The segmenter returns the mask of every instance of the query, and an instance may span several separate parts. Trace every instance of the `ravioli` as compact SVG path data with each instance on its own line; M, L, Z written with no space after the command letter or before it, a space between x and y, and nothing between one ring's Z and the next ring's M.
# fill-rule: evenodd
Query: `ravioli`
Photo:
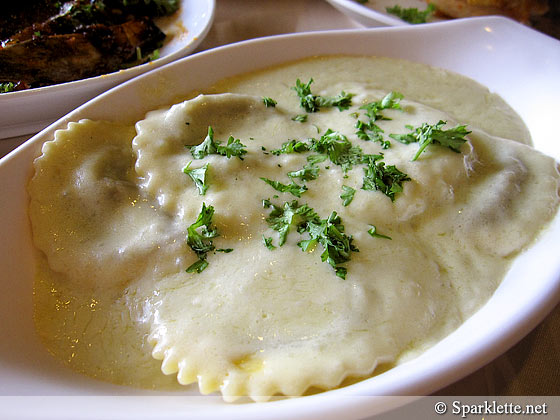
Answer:
M370 70L338 74L341 58L333 57L295 63L220 83L208 93L151 113L133 127L84 120L56 133L55 140L45 145L30 186L30 210L35 244L42 254L36 301L39 334L56 356L66 359L68 330L86 344L79 351L82 372L113 382L158 388L171 386L154 367L161 362L161 371L183 385L197 383L201 393L220 392L228 402L245 395L258 402L274 395L301 396L312 388L333 389L347 379L366 377L415 356L453 331L488 300L506 273L513 258L529 246L557 212L559 183L558 163L527 145L529 136L513 112L499 98L467 79L425 66L375 58L344 58ZM295 216L283 238L271 221L272 211L306 205L324 225L333 220L340 239L350 242L347 261L331 263L323 241L309 241L312 230L303 228L301 214ZM470 132L458 152L432 144L413 162L418 145L403 143L388 135L411 133L411 128L445 121L445 128L467 123ZM307 115L305 122L294 116L304 113L290 84L299 76L306 82L310 72L316 80L311 86L318 95L334 98L341 90L355 94L349 107L326 107ZM404 97L394 109L384 109L376 123L389 147L378 141L364 141L356 135L356 122L367 118L362 106L380 100L398 87ZM351 142L356 159L341 166L332 155L328 157L316 149L282 154L282 145L294 139L306 144L328 135ZM367 167L363 155L397 168L407 177L391 196L376 188L364 189ZM424 98L427 88L416 86L425 81L446 86L460 82L457 91L474 90L475 96L467 106L452 98L447 108L441 98ZM89 320L104 327L94 331L67 316L59 316L55 304L70 294ZM213 209L211 224L202 235L206 250L197 252L187 239L195 222L207 208ZM119 340L122 353L131 355L116 375L107 373L119 365L119 355L86 345L97 334L104 338L104 348ZM245 152L230 156L215 149L238 140ZM499 116L513 124L493 124L482 119L481 103L493 117ZM201 190L187 171L204 170L205 191ZM93 312L86 307L93 295L105 309ZM514 140L496 136L510 133L511 125L520 127ZM148 367L142 375L130 372L135 363ZM349 203L340 196L350 188L354 192ZM188 269L200 261L206 264L200 271ZM263 95L277 100L275 107L263 100ZM124 338L115 338L115 331L130 331ZM403 73L396 85L391 75L398 71ZM204 154L194 151L205 140ZM313 169L313 175L302 175L302 168Z

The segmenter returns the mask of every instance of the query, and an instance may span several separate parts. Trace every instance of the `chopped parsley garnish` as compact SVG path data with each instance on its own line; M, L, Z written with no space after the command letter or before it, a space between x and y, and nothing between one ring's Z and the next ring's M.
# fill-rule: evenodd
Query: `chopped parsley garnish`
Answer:
M368 234L369 234L373 237L381 238L386 239L392 240L392 238L388 236L377 233L377 229L376 226L372 225L369 225L372 227L368 230Z
M233 252L234 249L232 248L219 248L221 249L216 249L216 252L220 252L227 253Z
M365 122L358 120L355 127L357 128L356 133L357 137L365 141L371 141L380 143L383 149L388 149L390 146L390 141L383 139L383 135L384 131L377 125L373 121Z
M327 156L331 162L342 167L343 171L346 172L352 168L356 164L362 163L363 157L363 152L358 146L354 146L344 135L328 128L324 135L323 134L319 140L311 139L311 145L310 150Z
M263 243L269 250L273 250L277 248L272 244L272 240L274 240L270 237L266 237L263 235L262 234L262 239Z
M205 195L208 188L208 184L206 182L206 177L209 166L207 162L203 167L194 169L190 169L190 165L193 164L191 160L183 170L184 173L190 176L194 183L200 195Z
M298 242L298 246L304 251L311 251L318 242L324 248L320 259L332 266L337 276L346 279L347 269L340 265L349 261L351 252L358 252L357 248L352 244L352 237L344 234L344 227L339 216L333 211L327 219L321 219L307 204L299 205L297 201L287 202L281 207L272 204L267 200L263 200L263 205L274 208L266 220L271 228L279 233L279 247L284 244L291 227L295 226L298 233L303 234L307 233L311 238ZM264 245L268 247L273 243L263 236Z
M300 153L306 152L311 150L310 145L302 141L293 139L285 143L283 143L281 149L276 149L271 151L272 154L277 156L281 154Z
M346 173L355 164L361 163L363 155L362 151L358 146L353 146L346 136L329 128L319 139L311 138L306 141L307 142L293 139L282 144L282 148L270 151L273 155L288 154L294 153L315 152L320 155L310 155L307 159L311 165L325 161L328 158L335 164L342 166L342 168Z
M187 243L198 257L198 260L186 269L186 272L194 272L201 273L208 265L206 258L208 253L215 250L212 239L219 236L217 229L211 226L214 210L213 206L207 206L203 202L202 208L195 222L188 227L187 232ZM224 251L229 252L229 250L221 250Z
M354 188L344 185L342 187L342 192L340 196L340 197L343 201L343 206L346 206L345 207L349 205L353 199L356 191Z
M395 200L395 194L403 191L403 182L411 180L408 175L400 171L393 165L385 166L385 162L381 161L384 155L380 154L381 155L367 155L367 166L364 170L364 176L362 189L367 190L378 190L382 192L386 195L393 201Z
M359 108L366 111L366 115L373 121L380 120L385 120L389 119L381 114L380 111L386 109L402 109L400 104L400 100L404 97L401 93L392 91L379 101L375 101L362 106Z
M315 180L318 176L319 171L319 167L312 163L307 163L302 169L295 171L291 171L287 173L288 177L293 178L298 178L304 181Z
M471 132L467 130L465 125L459 125L448 130L441 130L446 123L446 121L441 120L433 125L424 123L419 127L415 128L409 125L405 126L413 133L405 134L390 134L391 137L405 144L409 144L414 142L418 142L420 147L411 161L416 161L423 151L431 144L439 144L440 146L447 147L455 152L460 153L460 147L467 141L464 137Z
M263 97L262 99L265 106L268 107L274 107L277 105L277 101L269 97Z
M196 159L202 159L211 154L217 154L231 158L232 156L236 156L243 161L243 157L247 152L245 148L246 146L232 136L229 137L226 145L222 145L222 143L214 140L214 135L212 127L209 126L207 135L202 143L196 146L190 146L192 156Z
M292 89L295 90L300 100L300 105L307 113L317 112L322 107L337 107L340 111L348 109L352 104L352 98L354 95L343 91L335 97L325 97L312 94L310 86L313 82L312 77L307 84L302 83L298 78L296 84Z
M378 120L389 120L389 118L381 114L380 110L389 109L402 109L400 105L400 101L403 97L402 94L392 91L383 98L381 100L369 103L359 108L366 110L365 114L369 119L368 123L360 120L357 121L356 128L359 130L355 133L361 140L379 142L384 150L390 147L390 141L383 139L383 130L374 122Z
M312 166L328 159L333 163L340 166L345 173L355 165L362 164L368 165L364 168L365 174L362 189L367 190L380 190L394 201L395 194L402 191L402 183L411 179L407 175L398 170L394 165L385 166L385 163L381 161L384 155L367 155L357 146L352 145L346 136L329 128L320 139L311 138L306 142L294 140L284 143L280 149L272 151L275 156L284 153L301 153L310 151L320 153L316 155L311 155L306 158ZM289 188L281 183L279 191L285 192ZM293 174L304 174L296 170ZM298 190L292 185L293 190ZM271 182L268 183L276 188Z
M388 13L392 14L409 23L414 24L426 23L428 17L437 9L433 4L429 3L424 11L420 11L416 8L402 8L398 5L391 7L387 7L386 10Z
M263 200L263 207L268 208L272 207L272 211L266 219L268 226L279 233L279 246L283 245L292 226L297 226L309 219L318 217L314 211L306 204L300 206L296 200L289 202L285 202L282 208L273 204L268 200Z
M271 180L263 177L259 178L268 184L276 190L280 192L287 192L297 197L301 197L301 196L308 188L304 185L299 185L292 181L292 184L284 184L277 181Z

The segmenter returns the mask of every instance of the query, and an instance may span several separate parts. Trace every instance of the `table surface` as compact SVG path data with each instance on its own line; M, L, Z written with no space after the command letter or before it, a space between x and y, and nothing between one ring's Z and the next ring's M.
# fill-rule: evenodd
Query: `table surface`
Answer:
M463 379L439 391L435 395L500 395L507 396L524 395L528 396L543 395L560 395L560 304L549 315L545 320L520 342L497 359ZM325 1L320 0L216 0L217 5L214 23L208 35L196 50L200 51L239 41L265 36L297 32L324 30L358 28L363 27L338 11ZM33 136L27 135L13 138L0 140L0 158Z

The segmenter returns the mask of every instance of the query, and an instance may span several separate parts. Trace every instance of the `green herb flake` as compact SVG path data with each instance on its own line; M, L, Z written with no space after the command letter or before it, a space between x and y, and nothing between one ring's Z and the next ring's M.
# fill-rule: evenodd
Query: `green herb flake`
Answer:
M400 100L403 99L403 94L393 91L388 94L380 100L368 103L359 108L366 111L365 114L368 118L368 123L358 119L356 125L357 131L355 134L361 139L365 141L370 141L379 142L384 150L390 148L390 141L384 140L383 135L384 131L374 122L378 120L391 120L380 112L383 110L388 109L396 109L401 110Z
M267 202L273 209L266 220L271 228L279 233L279 246L283 245L291 228L295 226L299 235L308 234L309 238L298 242L298 246L305 252L313 250L317 243L323 247L321 260L330 264L339 278L346 279L347 269L340 265L349 261L352 252L358 252L357 248L353 245L351 236L347 236L344 232L344 227L339 216L333 211L327 219L322 219L306 204L301 205L295 200L291 202L285 202L282 207Z
M4 82L0 83L0 93L5 93L12 92L16 90L16 85L12 82Z
M232 248L220 248L215 250L217 251L215 252L229 253L233 252L234 249Z
M311 113L319 111L321 107L337 107L340 111L348 109L352 104L352 98L355 94L347 93L343 91L339 94L333 97L324 97L312 94L310 87L314 80L311 78L308 83L304 84L298 78L296 81L296 85L292 88L296 93L300 100L300 105L306 112Z
M308 188L304 185L299 185L292 181L292 184L284 184L280 182L268 179L268 178L261 177L259 178L271 186L271 187L280 192L286 192L291 194L297 197L301 197L301 196Z
M304 251L308 251L317 243L321 244L323 251L321 255L321 260L328 263L334 269L337 276L346 280L347 268L339 265L350 261L351 252L359 252L352 242L352 237L344 234L344 227L340 218L334 210L327 219L322 219L314 218L307 221L304 226L297 231L301 233L305 232L309 234L310 239L298 242L298 246Z
M382 161L383 155L367 155L367 166L364 170L364 176L362 189L367 190L378 190L382 192L386 195L393 201L395 200L395 194L403 191L403 182L411 180L408 175L400 171L393 165L385 166L385 162Z
M363 159L363 152L359 147L355 146L342 134L327 128L327 131L321 136L319 140L311 139L311 150L327 156L331 162L342 167L342 171L346 172L352 168L356 164L362 163Z
M405 97L400 93L393 90L380 100L372 102L362 106L359 108L366 111L366 116L368 116L370 120L376 121L377 120L390 120L380 112L383 110L386 109L396 109L401 110L400 100Z
M287 173L288 177L293 178L298 178L304 181L308 181L316 179L318 176L319 171L319 167L312 163L307 163L302 169L295 171L291 171Z
M377 229L376 226L370 224L371 228L368 230L368 234L369 234L373 237L387 239L392 240L392 238L388 236L377 233Z
M263 200L263 205L267 208L273 208L266 220L270 228L271 228L279 233L279 246L283 245L291 228L309 219L316 218L317 216L311 208L305 204L300 206L296 200L289 202L285 202L282 207L274 205L268 200Z
M442 127L447 123L441 119L438 123L431 125L425 122L419 127L414 128L410 126L405 126L414 132L406 134L390 134L390 137L405 144L409 144L414 142L418 142L420 147L411 161L416 161L424 150L431 144L437 144L441 146L446 147L459 154L462 144L466 142L465 136L471 133L467 130L465 125L459 125L448 130L442 130Z
M263 102L266 107L274 107L277 105L277 101L269 97L262 97Z
M432 4L430 2L425 10L421 11L416 8L403 8L398 5L391 7L387 7L386 10L388 13L392 14L409 23L413 24L417 24L426 23L428 18L433 14L436 9L436 7Z
M277 156L281 154L302 153L306 152L310 150L310 146L306 143L298 140L292 139L287 142L283 143L280 149L276 149L271 151L273 155Z
M191 160L183 170L184 173L188 175L192 179L195 184L196 188L198 189L199 195L205 195L208 188L207 180L206 175L207 177L207 172L209 168L209 163L205 164L202 168L190 169L190 165L193 164Z
M296 122L305 123L307 120L308 116L305 114L298 114L291 118L291 120Z
M215 154L225 156L228 158L235 156L242 160L244 156L247 152L245 148L246 146L232 136L229 137L226 145L222 145L222 143L214 140L214 133L212 127L209 126L207 135L202 143L196 146L190 146L192 156L196 159L202 159L208 155Z
M186 272L194 272L201 273L208 265L206 258L208 253L215 250L212 239L219 236L216 228L211 226L214 210L213 206L207 206L203 202L201 210L195 222L188 227L187 232L187 243L197 256L198 260L186 269Z
M273 239L270 237L266 237L263 235L262 234L262 239L263 243L267 249L272 250L276 249L276 245L275 247L272 243Z
M342 192L340 196L340 197L343 201L343 206L348 206L352 201L354 197L356 191L354 188L344 185L342 187Z

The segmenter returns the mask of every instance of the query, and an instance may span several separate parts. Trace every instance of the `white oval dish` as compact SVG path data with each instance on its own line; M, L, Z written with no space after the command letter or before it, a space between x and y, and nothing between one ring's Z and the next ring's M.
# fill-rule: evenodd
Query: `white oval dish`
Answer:
M215 0L181 0L181 7L176 17L170 18L161 18L157 21L163 31L170 35L160 50L160 57L148 63L115 72L86 79L21 91L0 94L0 139L31 133L36 133L86 101L115 86L131 78L185 56L193 51L200 43L209 31L214 17L215 5Z
M461 378L487 363L508 349L539 323L560 299L560 215L534 247L517 259L507 277L487 304L456 331L419 357L374 377L349 386L315 395L260 404L226 404L216 397L201 397L192 387L186 388L185 396L159 400L163 394L106 384L80 375L60 365L43 348L35 334L32 317L33 252L27 210L26 185L32 173L32 161L40 152L42 144L52 138L54 130L83 118L115 120L132 122L142 118L146 111L171 103L191 90L200 90L225 77L307 56L339 53L389 56L432 64L474 78L502 96L525 120L537 148L560 160L560 145L556 140L556 102L560 94L560 42L547 37L505 18L475 18L427 25L297 34L258 39L198 53L124 83L85 104L61 119L0 160L1 224L0 264L2 268L0 308L0 384L0 402L9 419L23 413L26 417L79 419L87 414L90 418L179 418L183 417L245 419L365 418L407 401L389 397L427 395ZM104 395L131 395L136 397L100 398ZM43 395L54 396L50 398L32 398Z
M367 27L386 26L399 26L408 25L410 24L394 15L391 14L386 11L386 7L392 7L396 4L403 8L416 8L421 11L426 9L428 3L423 0L370 0L364 3L354 0L327 0L331 5L357 22ZM427 22L436 22L445 20L437 17L430 17Z

